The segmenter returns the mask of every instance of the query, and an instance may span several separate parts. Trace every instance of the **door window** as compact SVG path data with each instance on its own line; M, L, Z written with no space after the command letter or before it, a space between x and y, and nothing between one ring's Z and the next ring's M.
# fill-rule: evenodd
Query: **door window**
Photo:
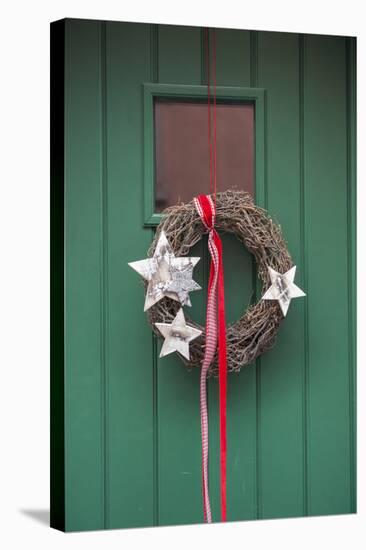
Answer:
M155 167L155 212L161 212L165 208L181 201L188 202L196 195L209 192L208 108L206 101L194 100L196 101L155 98L154 103ZM253 193L254 189L254 104L246 102L218 102L216 114L217 136L217 190L240 189Z

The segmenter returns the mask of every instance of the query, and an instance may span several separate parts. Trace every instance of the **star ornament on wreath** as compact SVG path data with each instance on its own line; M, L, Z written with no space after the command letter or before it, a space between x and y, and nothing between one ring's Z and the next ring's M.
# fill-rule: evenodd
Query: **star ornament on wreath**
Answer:
M188 360L190 359L189 350L189 342L197 338L202 332L202 331L190 326L186 324L183 309L179 309L177 314L172 323L156 323L155 325L163 337L165 338L164 343L161 349L160 358L176 351Z
M306 295L299 287L294 284L294 280L296 269L295 265L284 274L279 273L269 266L268 269L272 284L262 297L263 300L277 300L281 308L284 317L286 317L287 312L292 298L296 298L306 296Z
M145 300L144 311L146 311L163 298L168 297L179 302L183 305L191 306L189 292L202 289L192 278L193 269L200 259L199 257L177 257L175 256L164 232L162 231L157 242L154 254L151 258L146 259L129 263L129 266L140 274L148 283Z

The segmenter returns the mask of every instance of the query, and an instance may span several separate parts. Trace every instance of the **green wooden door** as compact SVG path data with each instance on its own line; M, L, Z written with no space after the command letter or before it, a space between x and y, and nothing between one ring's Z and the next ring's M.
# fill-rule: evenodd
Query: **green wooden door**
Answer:
M145 257L154 232L154 220L146 220L146 197L149 192L149 157L143 84L204 85L203 36L201 28L76 20L52 23L52 157L51 192L52 216L52 366L51 525L66 531L192 523L202 522L200 454L199 372L188 372L176 357L158 359L159 345L144 317L142 285L126 262ZM264 139L257 145L256 200L280 222L298 271L298 281L308 298L294 301L282 326L276 347L242 372L228 379L228 518L232 520L349 513L355 512L355 277L355 40L350 38L217 29L217 85L261 91L262 120L257 111L256 132ZM224 252L228 321L238 318L250 300L255 287L255 268L249 254L232 238L224 237ZM210 379L208 393L210 424L210 488L214 520L219 520L217 382ZM192 317L204 321L205 290L193 297ZM205 243L200 243L195 252L205 258L197 277L204 289L207 282Z

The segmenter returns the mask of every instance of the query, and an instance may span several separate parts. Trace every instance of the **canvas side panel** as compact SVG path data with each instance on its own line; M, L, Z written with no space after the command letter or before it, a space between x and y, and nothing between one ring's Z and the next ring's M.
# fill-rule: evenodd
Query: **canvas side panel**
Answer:
M63 531L65 527L65 483L64 380L64 84L65 40L65 21L58 21L51 24L51 174L51 184L50 188L51 204L51 297L51 368L50 387L51 399L50 408L51 412L50 435L51 446L50 483L50 525Z

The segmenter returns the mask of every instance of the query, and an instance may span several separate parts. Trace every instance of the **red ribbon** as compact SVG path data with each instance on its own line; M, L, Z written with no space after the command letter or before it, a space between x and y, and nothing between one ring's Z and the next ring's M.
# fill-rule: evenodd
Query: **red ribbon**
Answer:
M200 195L194 199L195 205L202 222L210 234L208 244L211 257L211 263L208 290L206 320L206 345L201 374L201 419L202 441L202 468L204 511L205 519L210 523L211 515L208 491L208 427L206 393L206 379L208 369L214 358L215 352L218 344L219 386L220 441L220 485L221 507L221 520L226 522L226 474L227 452L226 421L227 386L226 322L225 317L224 280L222 244L221 239L214 228L216 212L214 202L210 195Z

